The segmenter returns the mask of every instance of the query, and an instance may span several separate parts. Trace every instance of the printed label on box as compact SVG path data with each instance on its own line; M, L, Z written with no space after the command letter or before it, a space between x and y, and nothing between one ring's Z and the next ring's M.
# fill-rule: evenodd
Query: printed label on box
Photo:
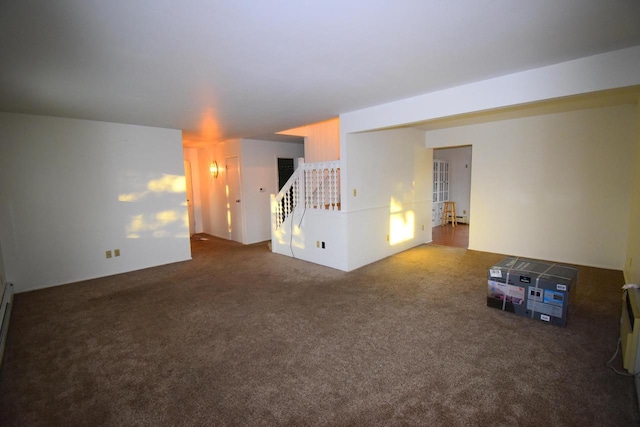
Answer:
M511 285L507 285L507 301L511 301L515 304L522 305L524 301L525 295L525 288Z
M488 296L492 298L503 300L506 293L506 284L500 283L495 281L489 280L488 283Z
M499 269L490 269L490 276L493 277L501 278L502 276L501 270Z
M544 303L557 305L562 306L564 302L564 297L563 293L547 289L547 290L544 291Z
M542 314L540 317L541 320L546 321L550 321L550 317L547 315Z
M544 290L531 286L529 288L529 300L536 301L543 301L542 293L543 291Z
M563 317L562 316L562 307L552 304L547 304L529 299L527 302L527 309L536 312L542 313L551 316L559 318Z
M513 304L522 305L524 301L525 293L525 288L501 283L495 281L489 280L488 283L488 292L489 296L493 298L502 300L506 299L507 302L512 302Z
M566 291L567 290L567 286L563 284L557 284L556 286L557 290L564 291Z

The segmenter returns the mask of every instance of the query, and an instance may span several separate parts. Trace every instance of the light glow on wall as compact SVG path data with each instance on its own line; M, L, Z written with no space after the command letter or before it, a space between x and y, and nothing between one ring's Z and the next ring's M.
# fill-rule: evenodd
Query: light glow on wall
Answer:
M303 249L305 248L304 241L304 234L302 228L296 224L293 224L293 229L290 236L287 232L287 228L284 222L278 229L273 232L273 236L276 238L277 242L281 245L289 245L287 246Z
M186 179L184 175L165 174L151 179L143 179L137 175L126 174L121 181L123 185L134 191L122 192L117 196L119 201L131 206L126 208L130 213L128 222L125 226L126 237L132 239L138 239L146 237L161 238L167 238L172 237L181 238L189 236L189 222L186 198ZM139 206L140 201L145 203Z
M275 228L275 220L274 218L277 212L277 203L274 195L272 193L271 198L271 205L270 209L272 218L272 235L280 245L288 245L291 249L292 247L303 249L305 248L304 241L304 233L300 224L293 223L293 218L286 220L286 223L282 223L279 228ZM291 234L287 233L288 228L287 224L291 224L292 229Z
M118 200L122 202L135 202L143 199L153 193L181 193L186 191L186 180L185 176L167 174L163 174L161 178L150 180L146 185L146 190L142 191L118 194Z
M140 200L144 198L149 193L147 192L138 192L140 193L135 193L119 194L118 199L121 202L135 202Z
M164 175L159 179L152 180L147 184L147 188L152 192L160 193L164 192L169 193L182 193L186 191L186 179L184 175L181 176L177 175L162 174Z
M170 225L175 223L180 219L179 212L172 210L165 211L162 211L155 214L147 215L141 214L133 216L126 228L127 238L140 238L143 233L149 233L154 237L170 237L170 233L165 229Z
M413 239L415 235L415 213L411 210L405 211L401 202L392 197L390 203L390 220L389 241L390 245L394 245Z

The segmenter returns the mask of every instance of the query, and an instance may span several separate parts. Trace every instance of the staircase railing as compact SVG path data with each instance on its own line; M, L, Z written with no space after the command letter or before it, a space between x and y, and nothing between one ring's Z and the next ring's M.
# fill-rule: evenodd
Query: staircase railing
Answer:
M304 200L306 208L310 208L324 210L340 210L340 161L334 161L332 162L324 162L308 163L303 165L305 190L305 196Z
M301 204L304 208L333 211L340 210L341 205L340 198L340 161L305 163L303 159L299 159L298 167L277 195L272 195L271 201L273 230L277 230L294 211Z

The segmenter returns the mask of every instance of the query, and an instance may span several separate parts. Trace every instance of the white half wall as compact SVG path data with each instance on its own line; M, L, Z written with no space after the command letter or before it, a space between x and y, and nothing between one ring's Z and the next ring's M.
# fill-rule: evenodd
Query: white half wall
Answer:
M190 252L181 131L175 130L71 119L0 113L0 139L4 147L0 159L0 235L6 270L6 279L14 283L18 292L120 273L190 259ZM121 256L106 259L105 251L120 249Z
M347 221L348 239L348 271L431 240L432 151L424 147L425 132L413 129L391 130L347 135L344 149L349 160L346 177L343 181L343 202L348 201Z
M430 131L425 134L428 148L472 144L473 160L471 188L470 249L620 270L624 267L628 236L635 149L637 142L638 115L636 105L619 106L575 111Z
M319 264L344 271L348 271L346 220L346 214L339 211L325 211L313 209L306 209L302 206L298 206L282 228L278 232L273 242L272 251L276 253Z

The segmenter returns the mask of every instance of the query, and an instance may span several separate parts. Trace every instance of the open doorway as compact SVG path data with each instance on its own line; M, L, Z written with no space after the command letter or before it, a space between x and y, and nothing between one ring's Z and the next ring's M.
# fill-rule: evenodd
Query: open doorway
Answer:
M278 156L277 161L278 183L278 190L280 191L295 171L294 160L293 158L279 158ZM281 221L285 220L288 211L286 206L295 207L293 203L293 186L291 186L289 190L289 194L285 194L280 202L281 206L280 213L281 211Z
M277 158L278 182L278 190L281 190L284 185L293 174L294 172L294 158Z
M434 177L432 221L432 243L441 245L468 248L469 244L470 213L470 196L472 149L471 145L451 148L435 149L433 153L434 165ZM449 207L449 212L445 212L445 202L454 202ZM454 227L452 218L455 214L456 225ZM456 209L453 215L451 209Z

